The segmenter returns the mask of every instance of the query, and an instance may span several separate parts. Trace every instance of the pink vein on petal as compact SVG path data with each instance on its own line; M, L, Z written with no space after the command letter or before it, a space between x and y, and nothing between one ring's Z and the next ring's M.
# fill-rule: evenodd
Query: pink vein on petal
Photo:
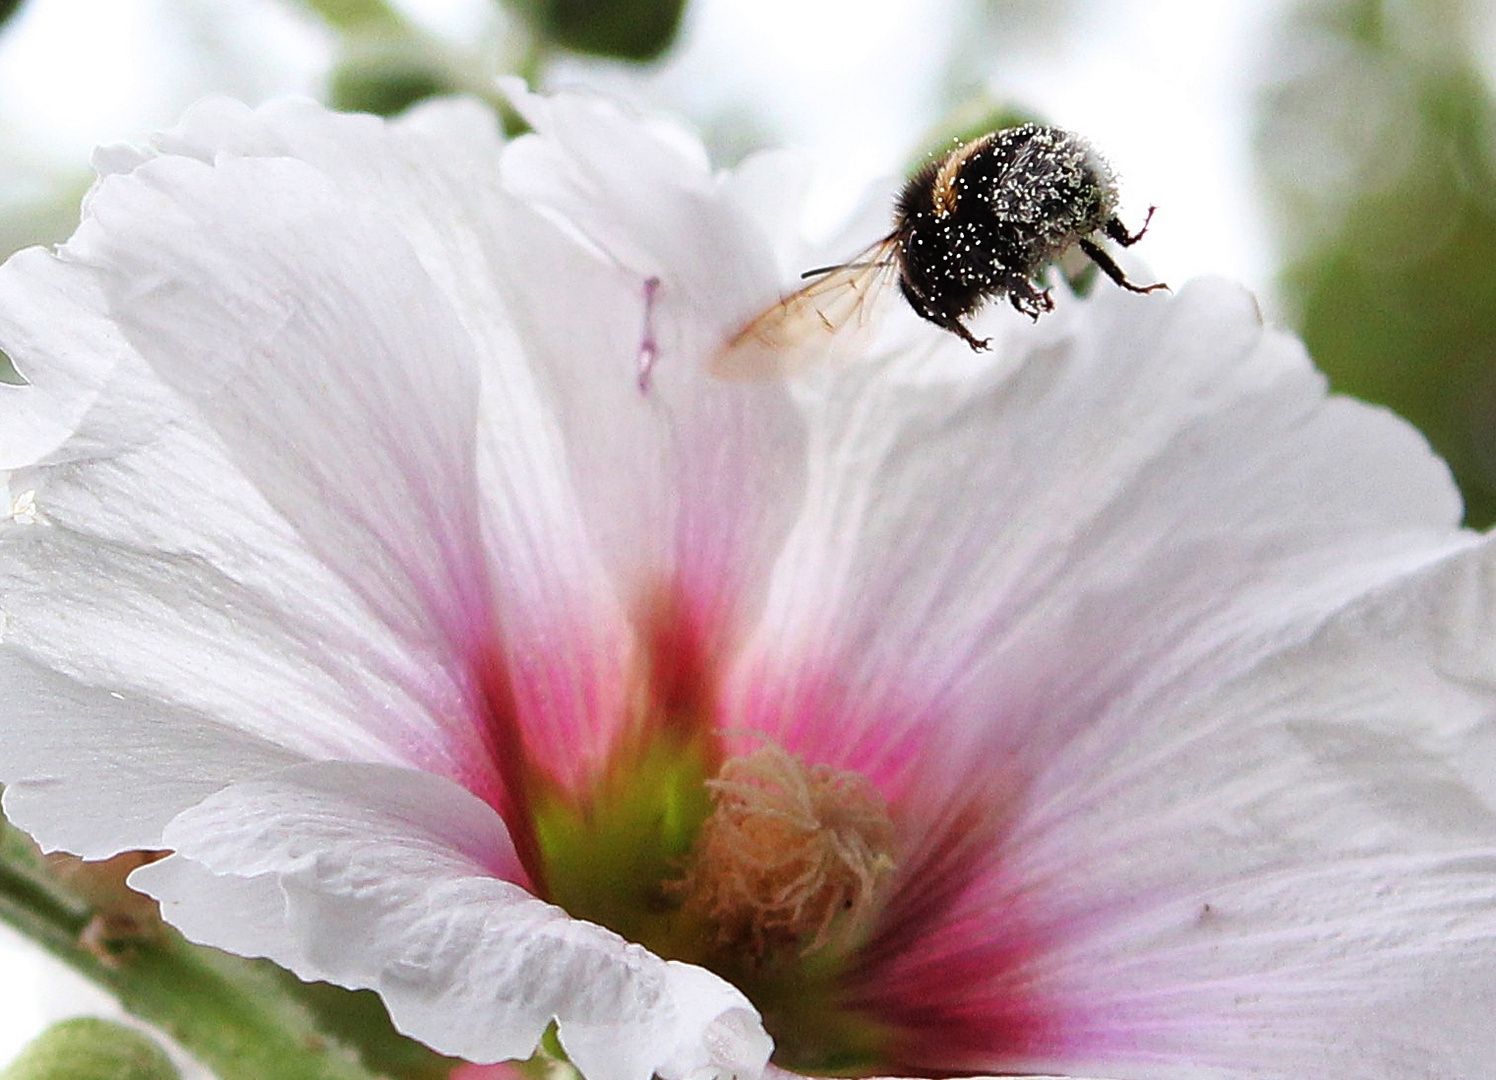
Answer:
M998 1062L1017 1068L1059 1060L1081 1060L1117 1027L1053 984L1045 960L1083 931L1070 920L1040 908L1011 859L1009 833L1032 778L1019 758L987 752L966 761L945 742L953 734L948 702L938 694L869 693L840 679L835 662L819 663L761 657L746 683L740 710L748 730L765 734L804 759L868 776L888 801L901 828L897 873L884 911L847 977L844 1005L894 1031L886 1067L905 1075L928 1075L930 1070L991 1071Z
M518 706L508 665L494 630L489 636L474 643L469 662L476 684L479 733L491 768L484 771L485 785L473 792L495 807L507 826L526 879L517 883L540 895L544 895L543 863L529 805L530 773L527 750L520 724Z
M892 693L876 700L852 690L836 673L833 665L798 658L790 675L787 665L771 660L760 661L752 672L740 713L743 728L769 737L805 761L856 772L868 778L891 804L900 800L909 789L937 727L911 722L922 710L915 704Z
M885 1022L894 1032L890 1066L904 1072L992 1070L1001 1063L1020 1069L1028 1063L1080 1058L1087 1025L1074 1006L1046 985L1043 963L1073 929L1035 909L1035 899L1007 868L1003 855L1003 814L979 788L966 803L950 806L901 870L877 929L859 957L848 984L854 988L847 1004Z

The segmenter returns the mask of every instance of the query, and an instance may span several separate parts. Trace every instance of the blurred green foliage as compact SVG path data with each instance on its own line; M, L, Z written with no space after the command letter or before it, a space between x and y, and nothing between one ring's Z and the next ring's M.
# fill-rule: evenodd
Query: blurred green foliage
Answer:
M492 55L470 54L464 48L420 32L389 0L299 0L338 35L340 55L330 84L329 103L339 109L393 115L428 97L457 92L467 92L491 101L511 128L514 117L504 114L504 104L492 90L492 77L502 72L518 74L535 84L540 80L546 59L563 50L636 63L657 60L676 39L687 0L506 0L503 4L515 17L504 40L488 43Z
M1044 122L1042 117L1014 106L1011 102L999 100L984 91L966 98L943 115L939 122L921 138L918 154L907 162L906 174L912 175L932 159L941 157L957 145L969 142L989 132L1030 122Z
M685 0L511 0L511 4L526 20L541 41L547 45L582 53L636 62L646 62L659 58L675 39L685 7Z
M1301 5L1285 30L1284 58L1294 69L1270 94L1259 133L1258 150L1279 209L1290 261L1282 279L1310 352L1338 390L1387 405L1419 426L1452 468L1466 498L1468 524L1482 528L1496 522L1496 106L1469 46L1472 11L1455 0L1312 0Z
M22 0L0 0L0 27L15 14L21 6Z
M344 32L360 29L368 24L391 21L395 16L384 0L306 0L307 4L334 29Z
M301 0L307 7L336 33L339 54L329 84L327 99L332 108L391 116L428 97L467 90L457 73L456 56L445 56L435 42L412 26L400 12L383 0Z
M451 92L454 88L443 79L440 72L422 64L407 61L399 56L382 63L344 62L333 72L328 99L331 106L340 110L372 113L384 116L392 116L427 98Z

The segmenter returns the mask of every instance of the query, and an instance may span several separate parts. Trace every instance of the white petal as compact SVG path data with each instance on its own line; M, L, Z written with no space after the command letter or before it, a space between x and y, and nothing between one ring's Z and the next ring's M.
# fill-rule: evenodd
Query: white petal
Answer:
M65 850L94 860L127 850L162 848L162 829L174 815L236 779L274 770L295 762L296 756L265 740L228 729L203 715L80 683L7 651L0 655L0 700L6 701L4 738L0 740L0 764L5 778L4 807L6 817L32 834L45 850Z
M543 99L512 91L537 133L517 140L504 154L503 181L523 201L508 217L502 241L511 258L532 268L508 292L510 310L560 426L571 476L594 549L607 559L615 578L636 592L670 579L683 583L701 621L709 625L729 608L755 606L768 565L803 496L804 423L781 385L730 386L704 375L705 362L752 309L773 299L778 275L770 243L758 230L764 213L750 192L764 180L717 183L698 146L669 125L633 117L614 106L572 94ZM647 344L657 350L646 388L640 388L640 355Z
M0 268L0 342L29 382L24 388L0 384L0 469L16 469L46 461L85 458L143 441L164 424L175 403L164 387L140 376L143 364L108 317L99 282L92 274L61 262L39 247L17 253Z
M820 693L816 672L832 670L840 682L835 727L887 749L931 722L943 729L937 749L958 762L978 752L1042 760L1118 694L1142 693L1189 670L1207 683L1239 668L1353 595L1470 542L1456 530L1460 503L1446 470L1411 427L1382 410L1330 397L1296 341L1262 329L1249 296L1223 283L1203 280L1167 300L1103 292L1091 302L1069 301L1036 326L1013 329L990 361L952 342L931 354L829 378L809 455L816 464L804 515L785 547L745 687L764 682L754 671L802 672L804 694ZM813 710L747 700L769 729ZM791 745L814 734L781 730Z
M7 645L92 684L157 697L311 754L410 762L491 789L461 652L471 631L491 632L476 504L473 444L475 372L469 343L432 286L425 291L434 324L424 327L408 290L397 304L361 293L397 326L310 299L323 275L355 285L355 265L378 278L381 252L418 283L421 273L403 240L374 222L370 248L327 181L289 161L157 159L103 182L90 201L91 218L56 263L37 252L35 268L12 263L13 281L30 271L43 283L18 358L45 377L72 356L92 356L97 385L109 380L108 410L139 399L159 405L151 425L96 425L93 437L76 434L53 455L64 464L27 471L42 519L62 528L7 531ZM126 346L94 353L100 339L119 347L125 337L94 332L104 297L113 295L114 317L144 341L154 372ZM23 425L39 385L5 396ZM77 408L45 404L61 432L76 423ZM428 370L410 371L420 347L436 350ZM157 370L178 383L185 401L156 379ZM69 566L78 568L65 589L52 590ZM311 254L287 261L299 244Z
M161 715L186 713L223 728L230 747L249 734L304 756L407 762L483 784L475 732L464 724L464 690L374 616L348 586L307 553L295 534L224 459L221 447L190 422L179 422L143 447L72 465L32 471L39 524L0 529L6 653L135 701L144 724L159 703ZM133 735L102 718L92 722L104 755L130 755ZM35 724L49 725L45 684L27 675L15 692L31 700ZM80 776L73 797L87 804L97 784ZM59 755L53 781L65 784L70 755ZM0 768L17 747L0 740Z
M476 369L471 342L401 236L344 204L325 176L294 160L221 160L213 167L175 158L150 161L126 177L106 178L90 203L91 214L67 248L67 257L99 268L115 319L160 377L199 409L237 465L323 562L339 571L387 622L407 629L412 640L458 640L487 607L473 514Z
M636 607L667 578L687 579L697 613L723 607L734 583L763 579L762 567L787 524L786 492L796 498L800 423L782 390L766 387L744 396L701 377L683 352L704 321L691 296L668 282L661 295L657 329L674 365L661 383L690 389L644 396L638 390L637 351L645 317L639 279L498 193L492 134L462 105L437 105L393 127L365 118L332 117L307 103L282 103L253 112L221 100L197 107L177 131L157 139L157 149L207 163L226 155L302 157L334 182L341 201L393 222L456 313L482 361L478 461L493 582L505 613L505 637L515 692L525 704L527 733L541 756L579 768L608 741L629 647L625 612L612 598L621 582L624 606ZM719 251L750 241L763 210L747 182L717 187L699 163L656 194L662 212L699 207L698 261L720 271ZM612 115L585 133L650 144L636 122ZM610 191L594 192L588 213L619 216L609 203L633 187L626 175L612 177ZM753 515L724 510L721 487L757 497ZM548 142L558 182L581 166ZM497 301L507 296L525 333L522 348ZM734 275L722 287L743 288L749 281ZM107 195L107 184L89 203L92 212ZM454 156L453 127L465 143Z
M811 178L809 162L793 152L783 149L754 152L732 170L718 178L722 196L749 218L759 234L766 239L775 253L781 281L794 281L810 264L803 263L806 244L800 232L803 197ZM888 202L882 201L879 206L880 216L886 217ZM866 235L875 235L884 222L880 220Z
M217 874L202 864L174 854L160 861L159 868L146 877L128 879L132 887L163 900L163 916L189 939L245 957L271 957L306 980L336 981L331 974L322 970L305 956L299 928L288 921L286 894L278 878L272 875L251 877Z
M1449 754L1464 735L1496 712L1496 540L1487 540L1350 602L1297 643L1209 689L1184 685L1142 700L1118 700L1084 733L1056 751L1022 795L1009 793L1001 762L969 771L968 791L982 783L1007 798L1005 827L970 889L921 930L895 926L907 945L869 980L893 1003L914 997L927 1017L970 1020L1015 1000L1031 1002L1051 1021L1016 1067L1108 1071L1124 1061L1160 1078L1273 1078L1317 1072L1352 1080L1421 1075L1477 1080L1496 1051L1488 1006L1496 987L1496 812L1465 784ZM953 1068L991 1068L996 1054L948 1059ZM932 1018L931 1052L942 1051Z
M178 854L133 874L131 882L160 897L170 918L195 940L265 953L301 975L379 990L399 1028L439 1050L482 1062L529 1055L553 1017L570 1056L592 1080L645 1080L652 1072L677 1080L705 1067L756 1077L769 1050L751 1006L731 987L705 972L667 963L607 931L573 919L492 875L513 854L503 825L490 808L461 789L429 774L372 766L319 762L227 788L174 820L165 837ZM271 902L262 882L272 881L282 900L279 912ZM251 916L269 923L246 933L243 920Z
M742 226L735 236L724 233L732 219L711 195L714 183L702 144L670 121L628 115L616 105L594 96L571 93L545 97L528 93L513 79L505 85L512 102L539 135L519 138L504 156L504 182L509 189L531 203L552 208L613 259L644 277L668 272L682 277L682 286L720 295L743 289L728 279L732 272L770 274L771 263L753 267L752 255L765 256L763 242ZM715 239L738 241L732 260L711 257L710 247ZM682 222L670 211L684 211L690 216Z
M152 140L157 153L211 163L221 156L298 159L313 167L337 188L341 202L387 222L412 248L435 287L443 293L482 352L511 349L493 303L505 268L495 261L487 231L495 215L502 144L492 110L472 100L439 100L426 103L396 121L334 113L308 100L278 100L254 110L222 97L196 104L177 128Z

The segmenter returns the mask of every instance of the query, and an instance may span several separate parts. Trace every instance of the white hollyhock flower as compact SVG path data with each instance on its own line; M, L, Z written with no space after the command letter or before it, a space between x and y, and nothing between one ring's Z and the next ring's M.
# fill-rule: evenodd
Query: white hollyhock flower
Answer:
M44 844L93 858L142 847L175 852L133 875L189 937L383 995L399 1027L440 1050L480 1062L527 1055L553 1017L568 1054L591 1080L758 1075L773 1043L773 1068L860 1073L1040 1072L1132 1078L1484 1078L1496 1048L1496 823L1452 754L1496 709L1491 544L1458 528L1458 495L1418 434L1385 412L1331 397L1295 341L1262 328L1248 296L1216 281L1145 299L1102 286L1034 324L993 311L987 356L897 311L865 361L784 383L724 383L704 373L713 351L793 274L793 176L775 156L716 177L693 139L588 97L519 98L537 133L503 147L478 106L440 103L393 124L297 105L204 104L148 151L104 150L78 233L57 252L22 251L0 271L0 341L31 385L0 388L0 467L11 468L12 520L2 529L5 810Z

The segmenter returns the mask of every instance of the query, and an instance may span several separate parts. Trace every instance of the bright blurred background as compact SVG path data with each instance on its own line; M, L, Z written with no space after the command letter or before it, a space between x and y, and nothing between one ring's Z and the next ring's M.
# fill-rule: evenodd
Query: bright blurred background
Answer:
M1420 426L1457 474L1473 526L1496 522L1496 118L1492 108L1496 7L1471 0L644 0L0 0L0 253L66 237L75 223L91 147L172 125L187 105L209 92L256 102L293 92L345 107L391 114L430 93L472 92L496 104L493 76L517 71L539 87L586 86L686 119L725 167L758 147L789 146L809 159L814 178L804 214L808 234L829 235L875 182L900 175L941 136L1013 112L1067 126L1093 140L1121 174L1126 221L1159 207L1139 256L1160 279L1177 284L1205 272L1242 280L1258 294L1267 319L1298 331L1336 388L1390 406ZM0 1063L47 1019L91 1008L8 936L0 939Z

